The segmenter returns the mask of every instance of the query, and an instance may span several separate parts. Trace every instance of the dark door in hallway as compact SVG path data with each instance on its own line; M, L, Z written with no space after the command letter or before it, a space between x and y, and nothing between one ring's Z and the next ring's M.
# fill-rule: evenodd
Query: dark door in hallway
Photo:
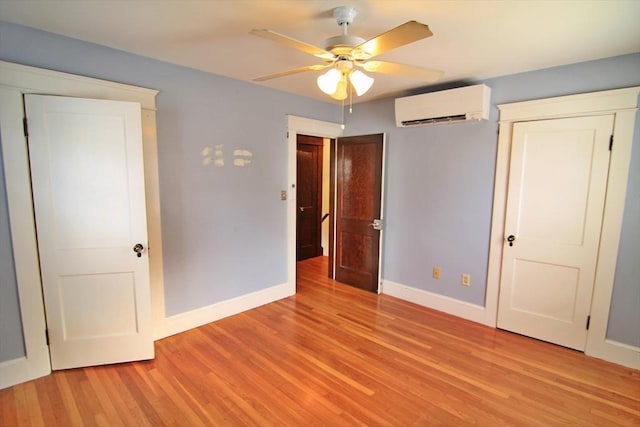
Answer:
M337 142L336 229L335 280L374 292L378 292L380 248L380 223L382 211L381 207L384 134L377 134L340 138Z
M296 238L297 246L297 261L322 255L321 238L322 175L322 158L323 138L303 135L297 135L297 234Z

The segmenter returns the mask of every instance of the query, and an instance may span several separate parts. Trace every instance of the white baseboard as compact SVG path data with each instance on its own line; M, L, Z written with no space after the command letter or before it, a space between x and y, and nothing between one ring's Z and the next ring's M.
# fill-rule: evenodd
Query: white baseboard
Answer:
M384 279L382 286L382 293L423 306L495 328L495 314L490 312L484 307L458 300L445 296L389 281ZM595 344L588 345L584 354L635 369L640 369L640 348L605 339Z
M597 358L628 367L634 369L640 370L640 348L611 340L607 339L596 343L592 342L590 346L589 342L585 351L586 355Z
M393 282L388 280L383 280L382 287L382 293L423 306L482 324L495 328L495 314L489 313L485 307L458 300L445 296Z
M38 354L34 357L29 358L25 356L2 362L0 362L0 390L41 377L51 374L51 369L48 352L44 355ZM46 354L46 360L43 358Z
M249 310L290 296L295 294L295 287L288 283L284 283L259 291L227 300L187 312L165 318L163 324L154 331L154 340L158 340L173 335Z

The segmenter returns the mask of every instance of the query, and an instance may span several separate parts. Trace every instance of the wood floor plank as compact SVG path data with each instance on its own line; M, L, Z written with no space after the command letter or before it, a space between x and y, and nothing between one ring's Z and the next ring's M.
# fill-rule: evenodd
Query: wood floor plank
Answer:
M100 420L101 423L103 419L109 423L112 427L124 427L124 424L111 398L105 385L98 376L96 370L87 370L86 374L91 387L92 392L94 393L99 401L104 412L104 416Z
M83 394L77 392L77 388L75 394L70 384L74 379L75 370L70 370L66 373L59 372L54 374L63 406L64 404L65 413L69 418L70 425L75 426L79 426L84 425L80 411L77 404L76 399L80 400L83 396ZM84 409L88 405L82 405L80 406Z
M370 293L326 279L326 258L320 257L298 263L297 295L156 342L156 360L54 372L49 376L0 391L0 426L8 426L291 426L433 426L640 426L640 372L585 356L579 352L488 327L387 296Z

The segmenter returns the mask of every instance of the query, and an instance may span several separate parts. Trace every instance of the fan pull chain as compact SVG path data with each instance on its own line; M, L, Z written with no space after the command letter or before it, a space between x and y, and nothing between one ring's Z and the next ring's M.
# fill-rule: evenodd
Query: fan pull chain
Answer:
M349 81L349 114L352 114L352 101L353 87L351 83Z

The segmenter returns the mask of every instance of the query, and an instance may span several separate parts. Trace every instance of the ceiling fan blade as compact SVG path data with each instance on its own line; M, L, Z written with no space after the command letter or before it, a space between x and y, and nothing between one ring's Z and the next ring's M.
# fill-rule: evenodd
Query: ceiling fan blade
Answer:
M427 82L434 82L439 80L443 77L444 73L443 71L408 65L383 61L368 61L362 64L355 63L360 66L365 70L371 72L396 75L418 79Z
M323 49L306 43L289 37L267 29L253 29L250 33L257 36L282 44L326 60L331 60L335 59L333 54Z
M254 81L264 81L285 76L304 72L309 71L315 71L325 69L333 64L319 64L317 65L313 65L301 67L289 70L262 76L252 79Z
M391 50L410 43L432 36L433 34L427 25L414 21L409 21L403 24L377 36L365 42L354 48L354 52L362 52L366 57L365 59L371 58Z

